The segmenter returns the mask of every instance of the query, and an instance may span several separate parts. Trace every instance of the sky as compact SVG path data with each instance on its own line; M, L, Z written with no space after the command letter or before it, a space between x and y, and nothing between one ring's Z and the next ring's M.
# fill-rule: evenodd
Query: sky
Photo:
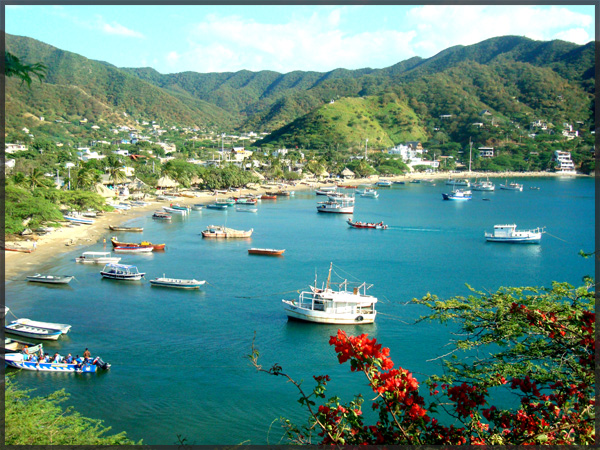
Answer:
M326 72L334 69L385 68L415 56L428 58L454 45L471 45L496 36L517 35L543 41L560 39L582 45L595 39L595 10L593 5L576 5L566 1L563 5L340 5L177 5L26 5L21 2L5 6L5 31L10 34L30 37L64 50L70 51L94 60L104 61L119 67L151 67L163 74L190 71L203 73L270 70L286 73L296 70Z

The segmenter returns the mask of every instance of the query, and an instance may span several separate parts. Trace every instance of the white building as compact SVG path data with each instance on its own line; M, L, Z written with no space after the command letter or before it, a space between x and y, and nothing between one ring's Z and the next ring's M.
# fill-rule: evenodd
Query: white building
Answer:
M553 160L555 161L556 165L556 171L563 174L576 174L576 172L573 161L572 161L570 152L562 151L555 151Z
M480 147L478 148L480 157L483 157L490 158L494 156L494 148L492 147Z
M93 152L88 148L78 148L78 153L77 151L78 159L85 162L94 159L101 159L105 158L105 155L98 154L98 152Z
M432 161L423 159L422 154L427 151L423 149L418 143L411 143L411 145L405 145L401 144L395 147L388 151L389 154L400 155L403 160L411 169L415 166L421 165L430 167L433 169L439 168L439 161Z
M13 153L21 151L27 151L28 147L26 145L22 144L5 143L5 153Z

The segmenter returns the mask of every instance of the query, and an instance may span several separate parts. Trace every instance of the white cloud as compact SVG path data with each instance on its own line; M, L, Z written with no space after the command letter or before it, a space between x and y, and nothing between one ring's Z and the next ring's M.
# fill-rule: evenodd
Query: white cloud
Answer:
M142 38L145 36L141 33L130 29L122 25L115 22L110 23L112 24L106 23L100 23L99 28L106 33L110 34L115 35L130 37Z
M284 72L298 69L305 70L328 71L340 67L354 69L368 66L381 67L389 65L390 55L396 55L395 62L402 60L405 53L412 55L409 44L416 34L412 31L383 30L378 32L360 32L352 34L341 30L344 20L344 9L333 9L324 14L314 13L308 17L293 16L285 23L273 24L259 22L237 16L220 16L213 14L206 16L204 21L195 25L188 37L190 50L181 55L180 62L189 69L204 72L214 71L261 70L273 70Z
M415 23L419 32L413 43L415 51L419 56L429 57L449 47L456 45L471 45L492 37L507 35L519 35L538 40L562 39L581 44L589 42L590 38L583 28L593 26L593 18L588 15L571 11L563 7L554 6L550 8L538 6L458 6L426 5L410 9L407 14L410 23Z

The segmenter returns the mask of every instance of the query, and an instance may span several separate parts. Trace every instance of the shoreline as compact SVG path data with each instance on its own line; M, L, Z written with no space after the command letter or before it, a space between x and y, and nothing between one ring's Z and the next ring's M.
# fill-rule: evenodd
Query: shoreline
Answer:
M150 201L151 205L133 208L129 210L116 210L112 212L106 212L103 216L96 218L93 224L73 227L61 227L46 235L36 236L20 241L6 241L5 246L10 247L17 243L16 247L27 249L33 249L35 243L35 251L28 253L5 251L4 259L5 267L5 281L26 273L34 273L37 267L49 261L58 254L63 254L78 249L82 250L100 241L109 230L108 225L118 226L128 221L160 209L172 203L178 203L188 206L195 203L209 204L215 198L215 194L204 191L195 193L196 197L179 197L175 200L169 201ZM338 181L339 186L372 184L381 178L392 181L399 181L431 179L436 180L452 178L508 178L541 177L558 177L562 175L552 172L512 172L502 173L462 172L456 173L438 172L436 173L416 173L399 176L385 177L373 176L369 178L354 179ZM222 197L230 197L248 194L261 194L284 185L284 190L306 191L334 184L334 182L303 181L294 185L288 184L263 184L255 189L243 188L238 192L226 194ZM570 176L589 177L594 175L583 175L579 174ZM132 240L137 241L136 233L132 233Z

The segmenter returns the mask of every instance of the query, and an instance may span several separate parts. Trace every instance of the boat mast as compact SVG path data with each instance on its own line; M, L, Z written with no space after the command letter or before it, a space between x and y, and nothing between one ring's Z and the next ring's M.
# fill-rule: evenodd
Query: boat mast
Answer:
M331 262L328 276L327 280L326 289L329 289L330 287L331 272L332 268L332 262Z
M469 173L471 173L471 167L472 151L472 145L471 136L469 141L470 147L470 152L469 169Z

